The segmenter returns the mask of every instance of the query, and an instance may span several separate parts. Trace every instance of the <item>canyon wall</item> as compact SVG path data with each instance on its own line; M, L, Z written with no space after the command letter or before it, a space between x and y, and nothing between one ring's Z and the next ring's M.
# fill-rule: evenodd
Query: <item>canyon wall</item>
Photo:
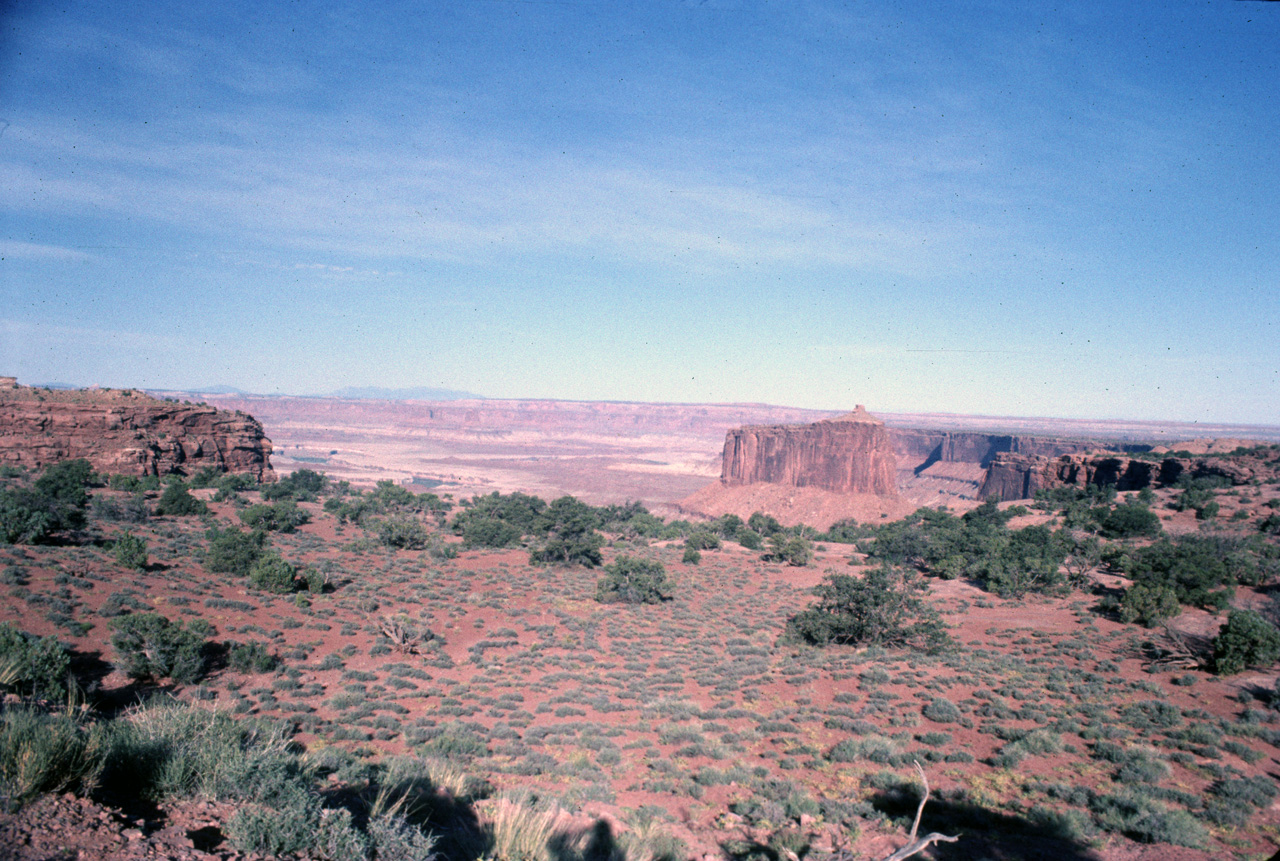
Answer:
M1015 453L1000 453L992 460L979 492L980 499L994 495L1002 501L1033 498L1037 491L1064 486L1113 485L1120 491L1139 490L1148 487L1173 484L1181 478L1221 477L1238 486L1271 476L1258 474L1256 465L1227 458L1194 458L1166 457L1159 461L1130 458L1111 454L1067 454L1055 458Z
M1010 452L1027 455L1055 457L1063 454L1096 450L1106 444L1096 440L1069 439L976 432L936 430L894 427L889 430L900 469L911 469L918 473L939 462L947 463L956 462L977 464L985 468L1001 453Z
M261 482L276 479L270 461L272 446L260 423L247 414L219 410L208 406L155 399L138 391L101 389L63 390L20 387L13 378L0 377L0 464L35 470L62 459L86 458L98 473L137 475L191 474L209 465L228 472L249 474Z
M991 493L1010 499L1023 498L1041 487L1074 481L1070 470L1080 468L1086 453L1100 450L1107 444L1098 440L899 427L887 428L860 406L851 414L804 425L745 426L727 432L722 456L721 485L769 484L815 488L847 494L872 494L888 498L904 493L923 502L925 496L979 499ZM1102 461L1089 467L1101 482L1106 475L1137 483L1144 461L1121 467ZM1147 451L1148 445L1130 444L1123 446L1130 451ZM1076 458L1054 467L1063 456Z
M891 497L897 494L896 476L897 466L892 442L883 423L858 406L854 413L805 425L746 426L729 431L726 436L722 457L721 483L727 485L765 483L817 488L842 493L855 493Z

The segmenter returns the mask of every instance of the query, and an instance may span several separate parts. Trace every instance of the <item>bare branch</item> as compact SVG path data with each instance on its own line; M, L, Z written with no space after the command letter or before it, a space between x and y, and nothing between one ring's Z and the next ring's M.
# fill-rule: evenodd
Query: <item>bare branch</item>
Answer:
M950 836L935 832L930 834L923 838L917 839L918 830L922 815L930 794L930 789L926 775L918 761L913 762L922 782L924 789L906 845L885 858L883 861L901 861L917 854L935 843L942 842L954 843L958 841L958 836Z
M383 620L382 629L383 635L399 650L408 654L416 653L419 647L433 639L434 635L428 630L420 630L413 626L407 616L385 616Z

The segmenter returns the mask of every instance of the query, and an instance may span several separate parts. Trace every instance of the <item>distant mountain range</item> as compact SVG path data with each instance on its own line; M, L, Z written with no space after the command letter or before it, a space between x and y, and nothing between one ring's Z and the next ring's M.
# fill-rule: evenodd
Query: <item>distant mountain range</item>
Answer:
M327 394L305 395L301 397L327 397L347 399L386 400L412 400L447 401L469 399L484 399L483 395L452 389L425 387L399 388L370 387L346 387ZM239 389L233 386L217 385L192 389L172 390L187 394L280 397L285 395L279 392L264 395ZM77 388L73 386L63 386L67 388Z
M441 388L423 387L401 388L361 387L347 387L331 392L330 397L358 399L395 400L418 400L441 401L469 399L483 399L483 396L465 391Z

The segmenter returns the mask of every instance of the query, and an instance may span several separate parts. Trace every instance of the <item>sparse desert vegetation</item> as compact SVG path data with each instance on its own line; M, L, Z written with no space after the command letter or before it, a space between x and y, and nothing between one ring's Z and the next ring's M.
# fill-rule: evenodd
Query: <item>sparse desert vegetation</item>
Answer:
M575 499L493 494L458 501L385 482L363 491L306 470L267 486L214 475L146 483L61 465L36 476L9 469L3 480L5 544L0 545L0 683L6 692L0 738L0 838L38 850L43 823L113 822L75 837L90 856L144 844L157 854L240 853L319 858L682 858L711 853L739 859L882 857L905 842L919 799L918 762L932 790L920 827L960 838L931 847L933 857L1170 857L1266 857L1275 851L1274 778L1280 741L1275 585L1280 581L1275 447L1237 454L1267 477L1245 486L1170 486L1151 493L1058 489L1024 505L985 503L963 512L924 510L902 521L789 528L764 515L693 522L658 518L639 505L589 506Z

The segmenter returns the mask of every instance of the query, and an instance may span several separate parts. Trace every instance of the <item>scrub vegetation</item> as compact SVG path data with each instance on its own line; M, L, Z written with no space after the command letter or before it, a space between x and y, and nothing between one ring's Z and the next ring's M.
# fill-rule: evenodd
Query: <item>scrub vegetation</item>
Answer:
M67 462L35 476L10 470L0 482L0 587L7 591L0 622L0 802L10 826L44 799L82 798L110 809L152 808L173 822L201 804L215 805L221 818L203 838L234 852L305 858L684 858L711 852L738 859L823 858L906 835L920 798L916 762L931 784L921 828L961 837L930 849L938 857L1084 856L1141 843L1176 845L1213 855L1273 853L1275 772L1280 740L1280 633L1270 591L1280 580L1275 483L1238 488L1189 484L1136 495L1103 488L1056 490L1021 507L987 502L962 513L926 509L895 523L784 527L766 514L701 521L663 520L636 504L601 506L513 493L456 500L383 482L362 490L304 469L271 486L215 474L153 482L93 475L84 462Z

